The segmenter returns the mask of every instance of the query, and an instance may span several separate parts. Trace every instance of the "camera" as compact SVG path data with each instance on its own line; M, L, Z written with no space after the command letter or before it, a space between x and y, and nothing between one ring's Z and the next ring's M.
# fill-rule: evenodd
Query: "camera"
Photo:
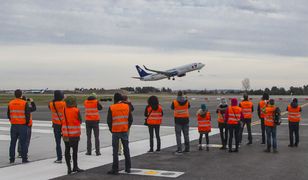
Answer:
M100 101L107 102L108 101L112 101L112 98L103 98L101 99L100 100Z

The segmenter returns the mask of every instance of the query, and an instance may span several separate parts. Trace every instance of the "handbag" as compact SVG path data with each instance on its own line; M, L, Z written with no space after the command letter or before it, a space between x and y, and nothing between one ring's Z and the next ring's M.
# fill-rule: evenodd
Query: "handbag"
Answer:
M66 116L66 109L64 109L64 115L66 123L66 126L68 134L69 134L68 124ZM70 138L68 137L62 136L63 138L64 143L65 142L69 142L70 140Z
M151 114L153 110L151 110L147 117L145 119L144 125L146 126L150 125L147 123L147 121Z

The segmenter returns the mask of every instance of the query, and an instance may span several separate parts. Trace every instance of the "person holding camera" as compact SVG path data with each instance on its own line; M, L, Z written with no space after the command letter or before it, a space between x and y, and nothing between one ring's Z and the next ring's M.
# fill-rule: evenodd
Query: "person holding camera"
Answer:
M102 105L101 105L97 99L97 95L94 93L93 93L84 101L85 113L86 128L87 136L87 150L86 155L91 155L92 149L92 145L91 141L92 131L92 129L94 133L95 143L96 155L99 156L101 155L100 150L99 131L99 126L100 116L99 111L103 109Z
M14 163L15 161L15 153L17 140L19 139L21 147L21 151L22 163L28 163L29 161L27 155L27 145L26 143L28 128L30 124L31 112L28 103L24 100L22 98L22 92L19 88L14 92L15 98L9 102L7 113L7 116L11 124L10 135L11 135L10 150L9 148L10 163Z
M276 138L277 132L277 125L281 124L280 123L280 110L276 105L275 107L275 103L274 99L270 99L269 102L269 103L265 109L264 113L265 115L264 122L266 134L267 144L267 149L264 150L264 152L271 152L271 148L273 148L273 152L275 153L279 152L277 150L277 136Z
M29 107L30 115L30 120L28 125L26 141L27 153L28 153L29 149L30 142L31 138L32 130L32 123L33 125L32 115L31 113L35 111L36 111L36 105L33 100L32 98L27 98L24 96L22 96L22 99L26 101L27 101ZM19 139L18 144L18 155L19 153L18 157L20 158L22 157L21 154L21 143ZM28 154L27 155L28 158Z
M85 170L80 169L78 166L78 148L80 139L81 131L82 118L81 117L80 111L77 107L76 97L70 96L65 99L66 107L64 111L64 119L62 122L62 130L63 140L65 144L65 158L68 170L68 174L70 174L73 172L82 172ZM73 151L73 170L71 167L71 156L70 151L71 147Z
M287 108L288 115L289 129L289 134L290 144L287 146L292 147L298 147L299 141L299 124L301 120L301 113L302 109L301 106L298 105L298 99L296 98L294 98L291 103ZM294 141L294 134L295 136L295 144Z
M148 105L146 106L144 114L146 118L146 125L148 126L150 137L150 150L147 152L151 153L155 150L153 150L154 142L153 143L154 135L154 130L157 142L157 147L156 152L159 152L161 149L160 129L160 126L162 122L163 114L162 106L159 103L159 101L157 97L155 96L150 96L148 99Z

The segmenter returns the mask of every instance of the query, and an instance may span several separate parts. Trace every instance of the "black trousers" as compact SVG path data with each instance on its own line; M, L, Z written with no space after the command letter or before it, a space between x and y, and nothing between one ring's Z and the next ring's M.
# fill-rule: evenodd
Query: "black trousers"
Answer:
M299 122L289 122L289 131L290 145L294 145L294 134L295 136L295 145L298 145L299 141Z
M150 149L153 150L154 142L154 132L155 130L155 134L157 142L157 150L160 150L161 148L160 130L160 125L148 125L149 132L150 136Z
M202 142L203 135L205 135L206 139L206 144L209 145L209 133L205 133L201 132L199 138L199 143L201 146Z
M227 143L228 137L228 128L226 123L218 123L219 131L220 129L220 135L223 148L224 146L225 148Z
M26 143L27 152L29 152L29 147L31 139L32 129L33 128L28 126L27 132ZM21 142L22 141L18 140L18 147L17 147L19 155L23 154L20 152L22 152L21 147ZM28 158L28 153L27 156Z
M261 124L262 140L262 143L265 144L265 137L266 137L265 133L265 129L264 118L260 118Z
M229 146L228 144L230 151L232 148L232 142L234 136L235 139L235 144L236 148L234 149L238 150L239 144L239 136L240 128L240 124L236 125L228 125L229 137Z
M11 138L9 152L11 161L15 161L15 157L16 145L18 139L19 139L21 146L21 152L22 160L25 161L28 159L27 154L28 153L27 150L28 150L26 144L27 134L28 126L26 125L13 124L11 125L10 134Z
M119 146L119 141L121 138L121 142L122 142L125 159L125 168L126 170L130 170L131 166L131 161L130 157L129 144L128 133L126 132L122 132L124 133L112 133L112 137L113 155L113 163L112 167L113 171L118 171L119 169L119 158L118 154Z
M92 134L92 129L94 133L95 142L95 145L96 153L100 153L100 148L99 131L99 121L86 121L86 125L87 141L87 151L90 155L91 154L92 148L92 144L91 140Z
M242 138L245 125L247 126L248 138L248 140L251 144L252 142L252 138L251 123L251 119L244 119L241 127L240 137L239 141L240 143L242 142Z
M68 141L70 142L64 142L65 144L65 158L68 169L69 170L71 170L71 155L70 150L72 147L73 153L72 152L73 159L73 169L79 168L78 167L78 152L79 138L72 138Z

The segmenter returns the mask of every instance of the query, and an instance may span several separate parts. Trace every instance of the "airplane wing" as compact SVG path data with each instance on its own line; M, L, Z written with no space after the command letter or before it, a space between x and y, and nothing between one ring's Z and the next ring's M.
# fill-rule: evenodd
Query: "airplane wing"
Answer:
M143 78L140 77L133 77L131 78L138 79L139 79L139 80Z
M178 74L174 74L178 72L171 72L161 71L149 69L145 66L144 67L146 70L160 74L162 74L168 77L176 76Z

